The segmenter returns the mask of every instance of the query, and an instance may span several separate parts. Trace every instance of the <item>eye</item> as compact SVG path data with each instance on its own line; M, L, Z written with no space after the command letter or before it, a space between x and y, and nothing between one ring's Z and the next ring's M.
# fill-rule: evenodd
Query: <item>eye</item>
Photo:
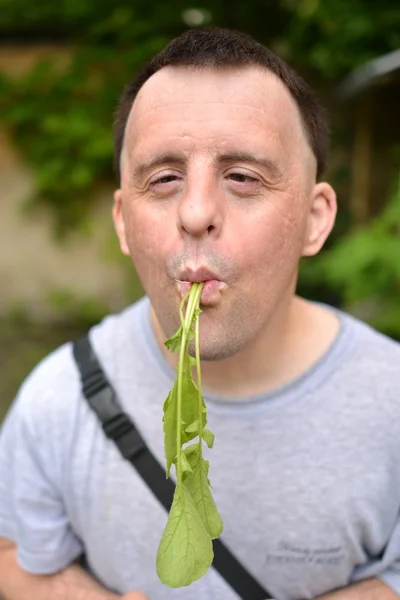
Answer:
M179 190L181 186L182 179L182 175L179 173L164 170L154 174L150 180L148 184L148 189L155 195L161 197L168 197L175 194Z
M240 196L246 195L250 196L258 193L262 186L262 182L260 178L257 174L251 171L243 171L235 169L236 170L226 173L226 179L231 192Z
M160 184L167 184L171 182L175 181L179 179L176 175L172 174L166 174L150 182L150 185L153 186Z
M249 175L242 173L238 172L236 173L230 173L228 177L232 180L239 183L245 183L243 184L258 182L258 179Z

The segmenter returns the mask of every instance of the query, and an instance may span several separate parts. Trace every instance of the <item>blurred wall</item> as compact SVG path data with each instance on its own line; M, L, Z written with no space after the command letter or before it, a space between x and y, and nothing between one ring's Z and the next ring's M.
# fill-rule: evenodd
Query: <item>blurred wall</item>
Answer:
M72 234L64 243L53 240L50 216L46 211L31 213L21 210L22 203L33 192L33 179L27 168L18 158L5 132L0 132L0 181L1 185L0 208L0 314L7 314L16 307L24 308L33 317L42 319L56 317L58 313L55 298L67 289L76 299L93 298L104 304L111 310L119 309L123 298L124 276L122 267L107 257L115 236L111 220L112 190L106 189L99 192L99 201L95 203L92 215L93 231L87 235L80 233Z
M65 242L58 242L53 238L51 216L45 211L28 212L23 210L23 203L35 191L32 173L19 157L16 149L6 131L0 130L0 317L20 311L36 319L45 320L60 317L60 306L56 305L65 292L76 301L92 299L111 311L120 309L123 303L125 278L123 266L110 258L110 247L116 253L117 244L111 218L112 189L101 189L94 205L91 221L93 225L90 234L77 233L70 235ZM0 47L0 71L19 76L32 67L35 61L49 55L58 54L60 68L68 61L68 49L53 48L48 46L4 47Z

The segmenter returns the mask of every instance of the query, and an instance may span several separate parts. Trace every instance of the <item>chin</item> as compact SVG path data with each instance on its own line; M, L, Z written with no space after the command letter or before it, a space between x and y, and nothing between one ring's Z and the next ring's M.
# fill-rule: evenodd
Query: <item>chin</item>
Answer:
M240 346L236 340L230 342L226 341L224 342L216 340L214 341L209 340L207 343L200 343L200 361L210 362L223 360L229 358L235 354L240 350ZM195 346L194 341L191 341L189 345L189 352L194 358L195 354Z

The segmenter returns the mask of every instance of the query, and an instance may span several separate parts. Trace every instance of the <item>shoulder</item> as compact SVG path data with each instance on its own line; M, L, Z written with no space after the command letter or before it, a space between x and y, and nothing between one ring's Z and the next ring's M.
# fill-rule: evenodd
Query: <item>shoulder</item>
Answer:
M24 381L21 386L12 407L11 411L34 427L52 427L56 425L56 421L67 426L75 417L81 403L81 384L79 372L73 354L73 341L69 341L53 351L40 361ZM139 301L120 313L108 315L89 331L89 337L96 352L102 356L102 364L113 361L125 342L127 323L132 323L133 328L136 320L140 319L140 312L143 308L143 301Z
M374 373L382 370L395 371L400 375L400 343L379 331L367 323L356 317L341 311L337 311L354 342L354 346L355 356L361 361L364 366L369 368Z
M39 362L23 382L12 407L20 417L24 417L28 420L34 420L36 415L50 415L56 407L60 407L63 399L74 397L79 389L79 376L76 370L72 353L72 345L69 341L53 351Z
M337 374L337 383L339 388L348 390L358 398L363 398L366 403L371 403L383 409L385 406L391 410L395 410L400 418L400 343L375 329L370 325L356 317L341 311L336 311L342 323L340 335L342 339L339 347L341 355L340 364Z

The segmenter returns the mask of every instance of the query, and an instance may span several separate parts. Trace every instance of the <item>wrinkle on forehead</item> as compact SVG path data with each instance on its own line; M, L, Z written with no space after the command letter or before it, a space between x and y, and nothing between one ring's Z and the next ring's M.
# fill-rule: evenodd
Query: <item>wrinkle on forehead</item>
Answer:
M128 120L123 151L124 160L138 144L146 144L146 140L156 135L161 126L160 134L181 139L193 137L193 143L200 142L202 138L212 135L212 128L205 127L215 121L216 140L218 140L218 124L232 119L231 137L244 132L247 126L265 133L267 139L287 148L287 156L291 156L296 161L301 159L307 169L312 173L316 172L316 160L308 142L299 110L288 89L274 74L261 67L202 70L185 67L167 67L157 72L144 84L134 103ZM199 126L200 122L205 125L204 130Z
M296 104L289 91L279 78L265 68L257 67L204 70L195 69L188 67L167 67L162 69L149 78L140 90L131 110L130 119L138 120L142 118L148 113L161 108L176 105L182 106L189 105L229 105L229 107L244 107L265 113L269 111L279 109L286 118L290 117L294 124L300 124L301 118Z

